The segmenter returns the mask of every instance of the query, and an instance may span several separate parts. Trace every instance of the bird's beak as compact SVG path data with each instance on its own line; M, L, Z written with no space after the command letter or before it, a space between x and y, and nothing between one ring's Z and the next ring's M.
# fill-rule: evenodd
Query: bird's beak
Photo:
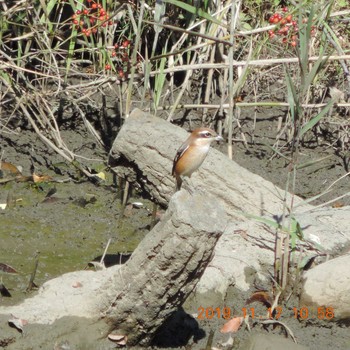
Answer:
M219 142L222 141L224 141L223 137L219 135L217 136L216 136L215 140Z

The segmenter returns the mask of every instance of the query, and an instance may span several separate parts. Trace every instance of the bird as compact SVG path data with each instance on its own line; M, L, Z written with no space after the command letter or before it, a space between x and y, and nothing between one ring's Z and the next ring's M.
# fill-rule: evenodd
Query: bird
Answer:
M194 172L201 166L207 155L209 151L211 143L214 141L221 141L224 139L214 131L208 128L202 127L194 130L183 144L178 149L173 162L172 174L176 179L176 191L180 190L183 179L181 178L186 176L190 178L193 172Z

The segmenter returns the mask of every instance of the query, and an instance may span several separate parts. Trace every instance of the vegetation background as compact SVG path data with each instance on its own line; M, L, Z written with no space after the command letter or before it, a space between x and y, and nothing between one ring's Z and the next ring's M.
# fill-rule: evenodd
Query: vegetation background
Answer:
M0 2L0 135L10 146L15 138L25 154L31 153L25 148L39 147L25 139L24 134L30 129L45 146L42 155L54 152L62 158L83 177L96 181L96 174L109 169L106 163L107 155L118 131L134 107L141 108L189 130L201 124L216 129L227 141L221 150L240 164L272 181L289 192L299 195L312 204L342 206L350 204L349 168L350 164L350 76L348 65L350 58L350 12L347 0L297 1L196 1L162 0L156 1L72 0L27 0ZM289 213L289 220L276 228L276 257L282 257L284 248L288 247L288 254L294 252L296 239L302 239L302 232L293 217L293 203L286 203L285 214ZM275 266L276 296L277 300L288 285L289 259L284 259L285 265ZM104 162L97 161L82 147L73 145L72 139L82 143L80 132L83 128L89 135ZM52 172L60 174L68 172L63 166L46 159L47 166ZM6 160L7 154L2 150L0 160ZM80 251L75 258L81 260Z

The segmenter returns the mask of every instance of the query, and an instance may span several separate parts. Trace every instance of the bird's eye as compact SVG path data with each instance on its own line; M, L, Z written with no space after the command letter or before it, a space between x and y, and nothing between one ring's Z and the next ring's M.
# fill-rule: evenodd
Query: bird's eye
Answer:
M207 139L208 138L212 136L211 133L207 132L205 132L204 135Z

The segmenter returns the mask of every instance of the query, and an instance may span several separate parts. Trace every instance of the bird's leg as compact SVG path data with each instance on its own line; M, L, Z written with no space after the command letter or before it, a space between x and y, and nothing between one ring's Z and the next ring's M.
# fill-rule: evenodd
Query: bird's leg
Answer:
M181 189L182 183L183 182L181 176L176 175L176 179L175 192L179 191Z
M185 187L187 191L192 195L194 192L195 188L190 178L191 177L186 177L186 179L185 177L183 181L184 183L184 189Z

